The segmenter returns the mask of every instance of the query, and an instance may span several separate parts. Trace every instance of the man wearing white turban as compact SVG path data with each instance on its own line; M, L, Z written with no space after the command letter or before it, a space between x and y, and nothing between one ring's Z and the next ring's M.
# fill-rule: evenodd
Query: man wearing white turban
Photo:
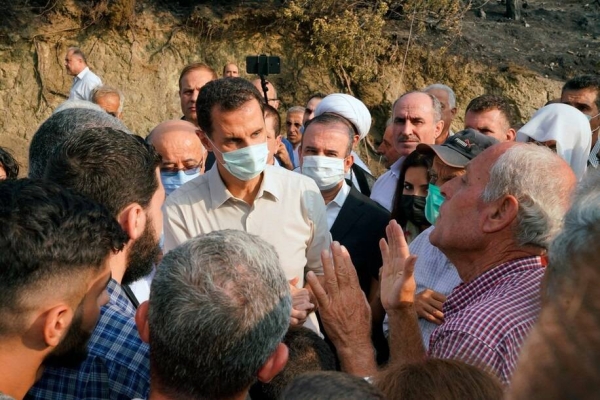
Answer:
M359 142L365 138L369 132L371 124L371 115L364 103L351 95L339 93L335 93L327 96L319 103L314 113L315 117L327 113L337 114L350 122L354 128L355 134L353 148L356 148ZM366 196L370 196L375 179L367 165L361 160L357 153L353 150L351 154L354 158L354 163L350 171L346 174L346 178L352 181L353 185L362 193Z

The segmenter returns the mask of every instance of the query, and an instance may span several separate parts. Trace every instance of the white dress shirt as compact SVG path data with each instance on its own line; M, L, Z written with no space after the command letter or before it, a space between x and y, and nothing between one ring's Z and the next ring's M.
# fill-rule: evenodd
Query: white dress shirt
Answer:
M405 157L400 157L395 163L391 165L390 169L379 177L373 186L370 198L391 212L393 207L393 200L397 185L403 161L404 161Z
M343 205L346 200L351 188L345 181L341 188L338 192L335 198L326 205L326 211L328 230L332 230L331 229Z
M90 67L87 67L82 71L73 79L73 83L68 100L82 100L91 101L91 94L93 90L98 86L102 85L101 79L88 68Z

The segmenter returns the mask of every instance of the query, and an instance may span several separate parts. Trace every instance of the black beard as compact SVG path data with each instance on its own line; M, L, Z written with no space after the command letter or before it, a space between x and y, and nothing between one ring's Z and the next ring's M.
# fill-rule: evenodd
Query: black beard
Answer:
M122 280L122 285L128 285L140 279L149 274L152 270L153 266L159 262L162 251L159 244L159 240L155 236L153 232L153 226L152 221L149 217L146 222L146 226L141 236L133 244L129 253L127 263L127 267Z

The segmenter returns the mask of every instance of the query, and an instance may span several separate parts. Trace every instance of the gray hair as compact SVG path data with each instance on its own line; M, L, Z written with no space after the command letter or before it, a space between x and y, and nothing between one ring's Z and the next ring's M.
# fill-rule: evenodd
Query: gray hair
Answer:
M579 264L576 259L585 259L587 255L591 259L596 259L597 248L600 237L600 188L600 173L595 170L590 169L581 182L574 199L572 206L565 216L563 228L553 241L549 250L549 261L546 284L548 298L558 297L562 285L567 285L566 288L573 289L568 285L573 285L577 274L573 270L575 266Z
M533 246L547 249L550 243L560 229L570 195L569 191L563 180L556 176L556 171L560 169L562 161L557 155L547 148L542 146L521 144L510 148L498 158L491 168L489 181L482 194L482 201L487 202L494 201L506 195L515 196L519 205L515 230L514 234L515 240L519 246Z
M287 110L287 114L294 113L302 113L302 115L305 111L306 110L305 107L299 106L293 106Z
M229 398L242 391L254 382L258 370L274 352L288 329L291 310L291 298L288 283L280 266L278 256L273 247L257 236L238 230L223 230L195 237L165 255L153 281L149 300L150 360L153 375L165 389L183 398Z
M392 106L392 116L393 114L393 110L398 101L399 101L404 97L411 94L416 93L422 93L426 95L430 98L432 102L433 116L433 123L437 123L442 120L442 109L440 101L434 96L424 91L410 91L403 94L397 99L394 102Z
M448 86L444 84L439 83L435 83L435 84L430 85L423 89L424 92L428 92L431 90L441 90L445 91L448 95L448 100L449 106L451 109L456 107L456 96L452 89Z
M83 60L83 62L87 64L86 56L85 55L83 51L78 47L69 47L67 50L67 54L71 52L72 52L72 55L75 55L79 57Z
M391 118L387 118L389 119L387 120L385 125L386 127L387 128L392 125L394 120L393 117L389 117Z
M103 109L98 110L94 110L87 108L67 108L60 112L56 112L43 122L33 136L29 148L29 170L28 177L34 179L42 179L48 160L55 149L61 145L67 138L77 133L93 128L108 127L130 133L123 123L119 120L106 113Z
M91 96L92 102L97 104L98 99L105 96L110 95L117 95L119 98L119 105L118 112L122 114L124 103L124 95L122 91L114 87L107 85L102 85L97 87L92 91Z
M52 115L68 109L77 108L94 110L103 112L104 110L98 105L92 102L85 100L81 100L78 99L74 100L68 100L62 103L53 110Z

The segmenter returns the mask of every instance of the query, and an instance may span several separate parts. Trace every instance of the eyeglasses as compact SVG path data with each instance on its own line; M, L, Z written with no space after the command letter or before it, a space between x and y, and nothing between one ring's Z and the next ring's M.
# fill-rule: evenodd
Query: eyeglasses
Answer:
M165 175L166 176L176 176L181 170L184 174L189 175L193 175L199 173L201 169L202 165L203 164L199 164L199 165L191 167L186 167L182 169L172 168L161 168L161 173Z

